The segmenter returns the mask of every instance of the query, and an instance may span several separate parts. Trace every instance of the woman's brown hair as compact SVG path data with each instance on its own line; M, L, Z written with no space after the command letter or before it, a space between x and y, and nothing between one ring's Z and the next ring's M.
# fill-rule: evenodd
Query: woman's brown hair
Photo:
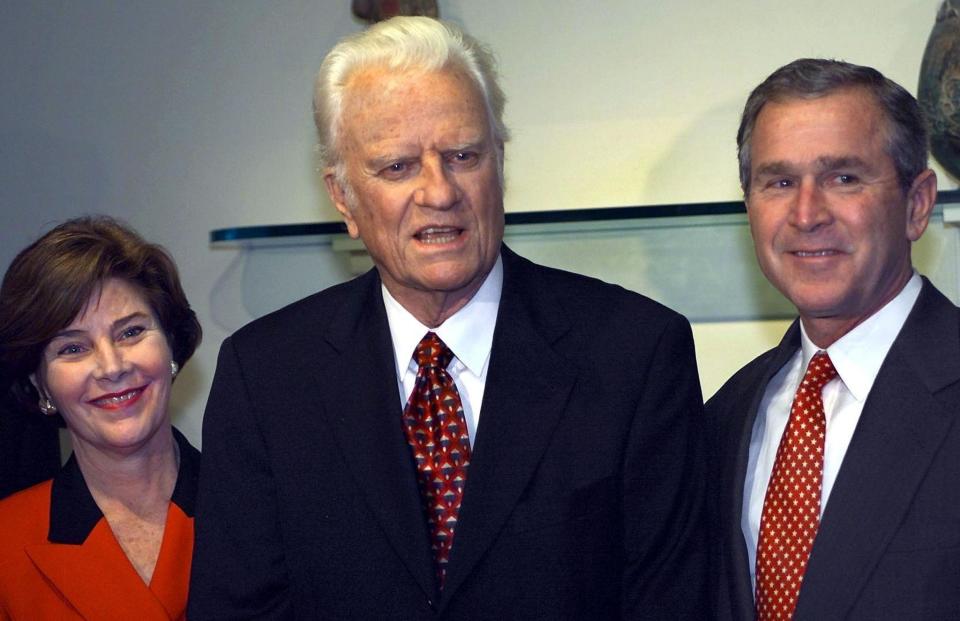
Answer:
M104 281L111 278L123 279L137 288L156 315L168 339L174 359L182 368L201 340L201 327L183 291L174 261L161 246L147 242L134 230L112 218L104 216L89 216L69 220L57 226L19 253L6 272L0 290L0 391L11 396L23 406L36 409L39 396L28 377L38 369L44 349L50 340L77 317Z

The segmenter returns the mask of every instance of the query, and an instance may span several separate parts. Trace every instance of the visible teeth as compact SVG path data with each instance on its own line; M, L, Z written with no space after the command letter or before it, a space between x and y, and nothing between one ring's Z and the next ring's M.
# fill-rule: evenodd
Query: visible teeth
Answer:
M455 239L455 235L446 235L442 236L437 236L426 238L421 238L421 241L428 244L442 244L451 242Z
M422 242L430 244L439 244L448 243L454 240L457 235L457 229L453 228L444 228L430 227L417 234L418 239Z
M796 254L802 257L806 257L825 256L833 254L833 251L829 250L821 250L819 251L797 251Z
M131 391L120 395L97 400L97 401L108 403L120 403L131 399L138 394L139 391Z

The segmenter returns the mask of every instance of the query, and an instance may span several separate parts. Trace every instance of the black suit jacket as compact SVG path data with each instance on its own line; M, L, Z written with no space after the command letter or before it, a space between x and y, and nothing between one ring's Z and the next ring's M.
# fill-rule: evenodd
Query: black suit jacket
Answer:
M794 619L828 620L833 619L960 619L960 426L956 422L960 414L960 311L925 279L920 296L883 363L864 408L825 509L800 592ZM795 321L778 347L765 353L738 372L707 404L710 444L710 523L715 528L711 558L715 590L714 605L720 619L753 619L753 602L746 547L740 526L744 481L751 431L765 387L773 375L787 362L800 345L799 325Z
M705 562L700 536L701 464L697 449L702 427L702 408L689 324L679 315L635 293L588 278L538 266L503 249L504 283L479 425L444 590L437 590L413 461L403 433L393 351L376 270L301 301L249 325L224 342L204 420L202 477L189 612L190 619L482 619L701 618Z
M7 395L0 399L0 499L21 490L53 477L60 469L60 456L58 428L53 418L42 415L35 407L33 411L25 411Z

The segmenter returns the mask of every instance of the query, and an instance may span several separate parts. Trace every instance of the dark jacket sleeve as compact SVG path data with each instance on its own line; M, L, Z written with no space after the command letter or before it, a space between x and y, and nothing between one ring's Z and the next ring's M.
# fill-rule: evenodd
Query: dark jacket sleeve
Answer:
M691 330L685 319L676 314L665 326L644 373L636 379L642 389L629 437L624 470L624 509L626 566L624 574L624 619L706 619L706 547L703 528L704 466L702 446L703 408Z
M244 372L231 337L223 343L203 422L203 449L198 510L195 525L196 536L187 617L194 621L217 619L283 619L292 617L288 593L287 571L282 553L275 498L276 492L266 448L244 378Z

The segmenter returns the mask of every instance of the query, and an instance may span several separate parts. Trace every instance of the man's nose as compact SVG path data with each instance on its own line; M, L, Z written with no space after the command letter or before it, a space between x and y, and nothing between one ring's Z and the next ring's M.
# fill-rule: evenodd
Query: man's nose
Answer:
M813 180L802 180L790 209L789 220L791 225L801 230L810 231L830 222L832 218L828 202L822 188Z
M420 185L415 192L414 199L416 204L436 209L447 209L456 204L460 197L460 191L452 174L441 157L437 156L424 159L419 180Z

